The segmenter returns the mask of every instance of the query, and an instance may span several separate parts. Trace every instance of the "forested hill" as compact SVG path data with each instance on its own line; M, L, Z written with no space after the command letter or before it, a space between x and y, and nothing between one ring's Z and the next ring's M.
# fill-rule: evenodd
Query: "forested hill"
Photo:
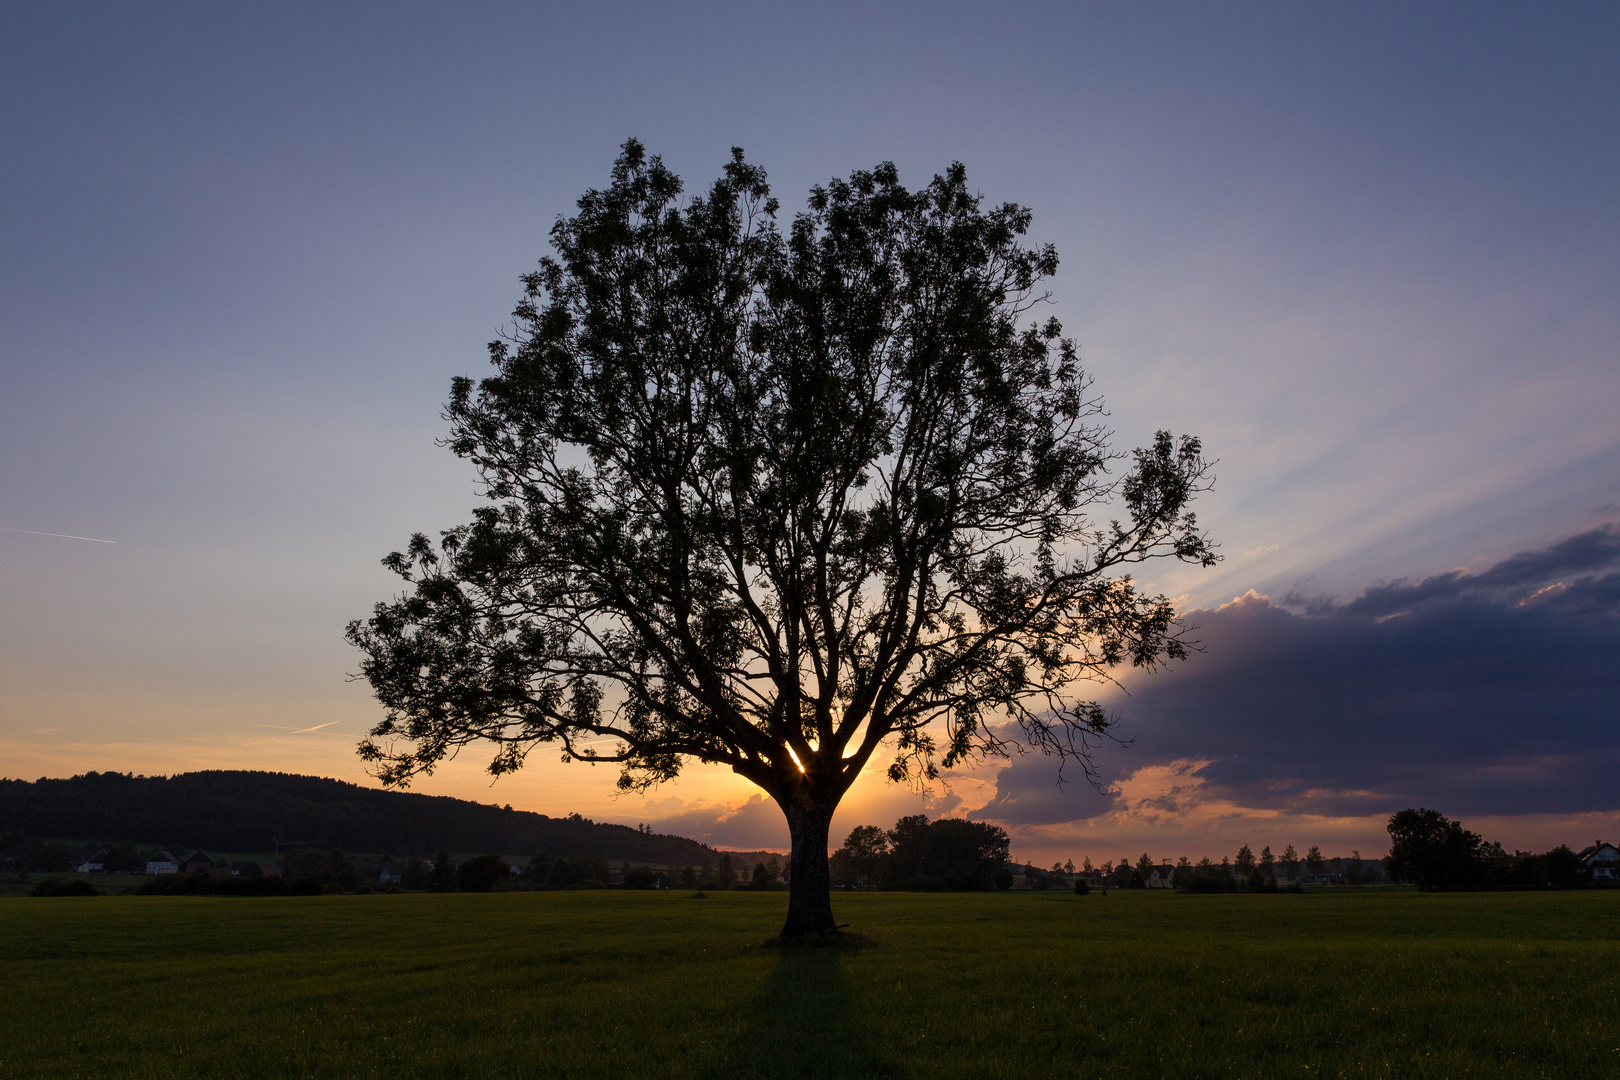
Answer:
M306 846L393 854L490 851L517 856L540 853L683 865L718 859L717 851L685 837L647 833L624 825L596 823L573 814L563 819L439 796L374 789L328 778L257 771L201 771L164 778L93 772L68 779L0 780L0 832L22 831L37 837L99 842L127 842L238 852L261 852Z

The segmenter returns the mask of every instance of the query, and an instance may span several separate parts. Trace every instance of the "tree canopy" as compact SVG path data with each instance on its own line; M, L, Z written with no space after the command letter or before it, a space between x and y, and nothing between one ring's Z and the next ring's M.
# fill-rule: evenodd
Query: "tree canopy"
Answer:
M1392 845L1385 863L1386 873L1391 877L1417 884L1421 890L1463 890L1483 887L1488 881L1491 869L1485 843L1479 835L1463 828L1461 823L1447 818L1438 811L1425 808L1408 809L1393 814L1388 824Z
M1124 568L1160 556L1209 565L1217 558L1188 505L1210 476L1198 439L1164 432L1129 458L1110 450L1102 402L1057 320L1030 317L1059 261L1053 247L1025 245L1031 212L1012 203L986 208L958 164L913 192L889 162L816 188L784 234L762 170L737 150L707 192L689 198L662 160L627 141L606 189L588 191L550 233L555 253L526 276L511 335L490 345L491 376L452 382L449 447L475 466L489 502L434 542L422 534L384 561L410 588L347 631L386 714L360 748L387 785L404 784L471 742L493 742L492 774L515 770L541 744L571 760L618 763L621 788L640 789L675 777L686 759L723 764L766 790L785 812L794 844L788 935L831 929L826 832L837 801L883 747L891 780L921 784L977 756L1033 748L1090 769L1090 750L1114 723L1076 684L1187 654L1171 603L1140 592Z

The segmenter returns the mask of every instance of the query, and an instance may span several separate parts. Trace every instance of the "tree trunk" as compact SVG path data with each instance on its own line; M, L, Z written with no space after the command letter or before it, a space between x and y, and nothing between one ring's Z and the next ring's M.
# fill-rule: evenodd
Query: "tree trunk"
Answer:
M779 936L790 938L836 930L830 903L830 872L828 856L830 813L794 805L786 810L792 847L789 907L786 922Z

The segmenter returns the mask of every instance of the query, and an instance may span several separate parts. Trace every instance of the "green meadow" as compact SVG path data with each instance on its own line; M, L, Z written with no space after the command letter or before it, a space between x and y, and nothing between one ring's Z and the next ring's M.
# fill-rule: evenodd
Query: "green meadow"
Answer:
M1148 894L861 894L835 897L835 911L867 940L846 947L770 946L786 896L602 891L240 899L118 897L4 900L0 905L0 1069L3 1077L1437 1077L1620 1077L1620 892L1428 895L1404 892L1215 896Z

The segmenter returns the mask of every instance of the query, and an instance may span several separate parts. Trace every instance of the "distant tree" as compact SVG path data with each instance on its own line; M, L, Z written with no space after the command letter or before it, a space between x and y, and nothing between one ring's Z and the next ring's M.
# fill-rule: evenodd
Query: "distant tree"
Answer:
M1089 876L1093 869L1093 866L1088 856L1083 858L1082 870Z
M856 826L846 838L843 847L847 853L852 873L857 883L875 886L881 884L882 868L890 850L889 834L878 826Z
M1319 846L1313 844L1308 850L1304 860L1307 872L1314 877L1319 877L1324 871L1324 861Z
M458 884L457 865L451 858L448 852L440 852L428 875L427 886L430 891L439 892L456 891Z
M1486 881L1489 868L1481 838L1435 810L1420 808L1403 810L1392 815L1387 828L1393 843L1384 867L1390 877L1415 883L1424 891L1480 888Z
M1575 852L1565 845L1561 845L1537 857L1540 874L1551 888L1568 889L1576 887L1591 879L1591 872Z
M784 237L762 171L737 152L707 194L681 202L682 182L634 141L625 143L607 189L589 191L550 234L556 253L525 279L512 339L490 345L493 377L452 383L449 448L475 465L491 503L434 543L422 534L384 561L411 589L346 632L386 713L359 749L386 785L404 785L473 741L495 743L491 774L515 771L534 747L555 743L567 759L621 764L620 787L635 791L674 778L686 760L723 764L769 793L788 819L794 867L784 936L832 930L827 829L842 796L885 746L890 780L926 784L942 769L1031 746L1090 771L1090 750L1114 722L1078 690L1128 664L1151 668L1188 652L1170 600L1138 593L1127 569L1157 557L1210 565L1218 558L1188 508L1210 478L1198 439L1161 433L1115 474L1102 405L1056 319L1024 324L1058 264L1054 249L1025 247L1030 212L1012 204L985 209L959 166L909 192L890 163L817 188Z
M1268 845L1263 847L1258 862L1258 869L1263 879L1270 881L1275 879L1275 858Z
M1300 861L1298 854L1293 845L1289 843L1283 852L1280 862L1287 880L1292 881L1298 876Z
M64 873L72 870L72 857L68 850L60 844L52 842L47 844L30 859L32 869L46 873Z
M1147 853L1144 852L1136 862L1136 871L1144 886L1150 878L1155 865Z
M679 884L684 888L694 888L697 882L697 876L693 866L687 865L681 868L679 875Z
M1117 886L1121 888L1129 888L1136 884L1137 880L1136 873L1129 858L1120 858L1115 867L1115 881Z
M457 869L457 887L464 892L488 892L509 874L507 863L497 854L485 854L463 861Z
M1172 875L1172 884L1178 887L1194 876L1195 871L1188 857L1182 856L1178 861Z
M1070 875L1076 874L1076 867L1071 857L1065 860L1062 868L1063 872Z
M886 886L912 890L976 891L1011 886L1008 834L998 825L944 817L930 822L924 815L901 818L889 834L889 853L883 873Z
M1244 844L1239 850L1233 864L1239 876L1247 878L1256 868L1256 862L1255 857L1249 845Z
M621 872L621 881L624 888L639 890L647 890L659 888L660 875L650 867L642 866L641 867L627 868Z
M720 854L717 878L718 883L721 888L730 889L737 883L738 873L734 867L732 855L728 853Z
M418 857L413 856L408 861L400 883L403 888L414 890L426 889L429 885L431 867L426 861Z

